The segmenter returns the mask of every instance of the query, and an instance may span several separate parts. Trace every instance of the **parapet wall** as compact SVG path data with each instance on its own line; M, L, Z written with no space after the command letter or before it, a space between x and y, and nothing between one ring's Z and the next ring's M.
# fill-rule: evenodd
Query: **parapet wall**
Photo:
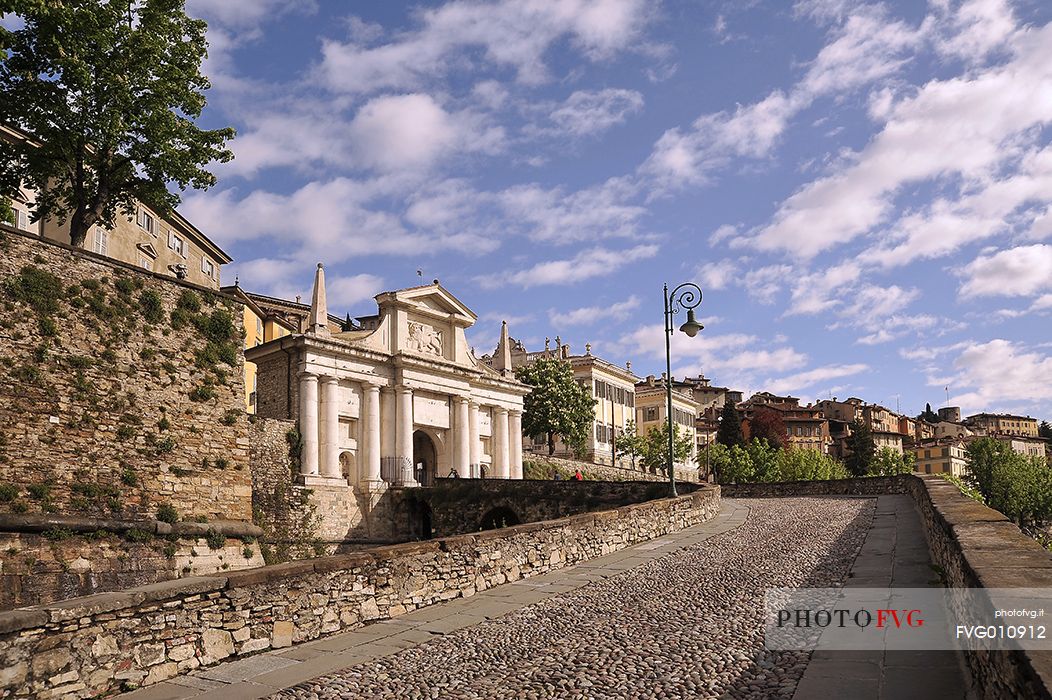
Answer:
M595 464L590 462L557 457L551 457L543 454L524 452L523 457L524 463L531 462L549 467L552 473L550 479L558 471L564 478L568 475L572 475L579 468L587 478L611 481L641 481L668 482L668 476L664 474L655 474L639 469L633 469L607 465ZM676 467L676 475L677 481L686 482L699 482L699 471L695 468L688 469Z
M695 525L713 517L719 512L720 488L707 486L685 495L557 520L258 568L216 577L195 577L0 613L0 697L94 697L137 686L150 685L198 667L270 648L283 647L361 626L366 622L398 616L408 611L570 565Z

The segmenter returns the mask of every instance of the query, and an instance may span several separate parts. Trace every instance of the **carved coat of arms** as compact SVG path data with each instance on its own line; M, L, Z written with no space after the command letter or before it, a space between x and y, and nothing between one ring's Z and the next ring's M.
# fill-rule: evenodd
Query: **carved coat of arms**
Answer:
M408 336L407 345L408 349L418 352L442 356L442 334L441 330L419 322L409 321L408 326Z

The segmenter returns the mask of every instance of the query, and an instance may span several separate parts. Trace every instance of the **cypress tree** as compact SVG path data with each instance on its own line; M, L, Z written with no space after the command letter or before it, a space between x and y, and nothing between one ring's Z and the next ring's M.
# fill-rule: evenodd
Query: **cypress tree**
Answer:
M744 441L740 419L737 410L732 402L726 401L722 410L720 419L720 423L717 434L717 442L728 447L736 445L743 445Z

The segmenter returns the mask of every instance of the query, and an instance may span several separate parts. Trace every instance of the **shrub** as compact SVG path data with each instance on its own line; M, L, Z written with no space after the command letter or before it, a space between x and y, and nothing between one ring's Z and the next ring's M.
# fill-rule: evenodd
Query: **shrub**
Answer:
M28 485L27 488L29 495L32 499L40 501L47 500L50 496L52 484L47 482L42 483L36 483Z
M128 541L133 542L142 543L151 541L153 538L153 533L144 530L133 528L123 532L123 538Z
M198 313L201 309L201 299L196 293L190 290L184 290L177 301L177 308L184 310L191 313Z
M137 473L133 467L129 466L125 466L122 470L120 477L121 483L127 486L138 486L138 478Z
M114 282L115 287L119 293L126 296L130 296L136 289L136 285L132 279L125 277L121 277Z
M195 402L204 402L215 398L217 396L214 385L207 381L206 382L194 388L189 394L189 398Z
M159 521L171 524L175 524L179 519L178 511L169 503L165 503L158 506L156 516Z
M883 447L878 451L869 465L867 475L872 476L889 476L912 473L915 462L915 456L911 453L899 453L889 447Z
M231 426L236 424L238 418L241 413L241 411L237 409L228 409L221 418L221 423L224 425Z
M167 436L156 443L155 450L158 455L170 453L176 448L176 441L170 436Z
M51 541L60 541L68 539L73 536L73 532L69 529L55 526L57 527L51 527L43 531L42 534L45 538Z
M206 541L209 548L215 550L223 548L226 542L226 538L224 534L214 529L208 529L206 536Z
M12 502L18 497L20 490L18 486L10 483L2 483L0 486L0 502Z
M59 302L64 296L64 288L60 279L51 273L32 266L24 266L19 274L9 279L5 285L8 296L13 299L31 307L39 316L48 317L55 315L59 310Z
M159 323L163 318L163 303L161 297L156 291L147 289L140 293L139 298L139 303L140 311L144 319L150 323Z

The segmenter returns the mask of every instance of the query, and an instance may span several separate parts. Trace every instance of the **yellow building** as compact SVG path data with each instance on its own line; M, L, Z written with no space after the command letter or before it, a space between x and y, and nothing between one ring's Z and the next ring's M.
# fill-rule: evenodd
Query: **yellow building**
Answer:
M637 432L642 435L667 424L668 417L666 389L663 378L657 381L652 374L645 381L635 384L635 409ZM672 391L673 421L679 428L680 434L689 436L692 448L690 454L685 462L676 462L675 467L691 469L696 466L698 445L696 421L699 411L699 405L688 391L678 389L674 382Z
M1008 414L997 414L981 413L964 418L963 424L969 427L974 433L991 436L1014 436L1034 438L1039 437L1038 428L1038 419L1027 416L1020 416Z
M119 214L113 228L93 226L80 247L86 250L158 273L171 275L199 285L215 289L220 288L220 267L232 261L231 257L176 211L164 216L139 203L133 218ZM71 243L69 219L61 224L51 218L36 222L30 221L36 196L32 190L22 187L11 203L15 228L67 245ZM8 140L25 140L24 134L0 125L0 138Z
M915 471L919 473L932 474L947 473L962 477L967 470L966 451L966 444L964 440L956 439L941 439L917 445L911 449L916 457Z
M236 284L220 289L243 302L243 320L245 332L244 349L249 349L278 338L298 332L296 327L285 319L261 307L254 298L257 295L249 295ZM250 415L256 413L257 377L257 365L253 362L246 360L244 366L245 408Z

